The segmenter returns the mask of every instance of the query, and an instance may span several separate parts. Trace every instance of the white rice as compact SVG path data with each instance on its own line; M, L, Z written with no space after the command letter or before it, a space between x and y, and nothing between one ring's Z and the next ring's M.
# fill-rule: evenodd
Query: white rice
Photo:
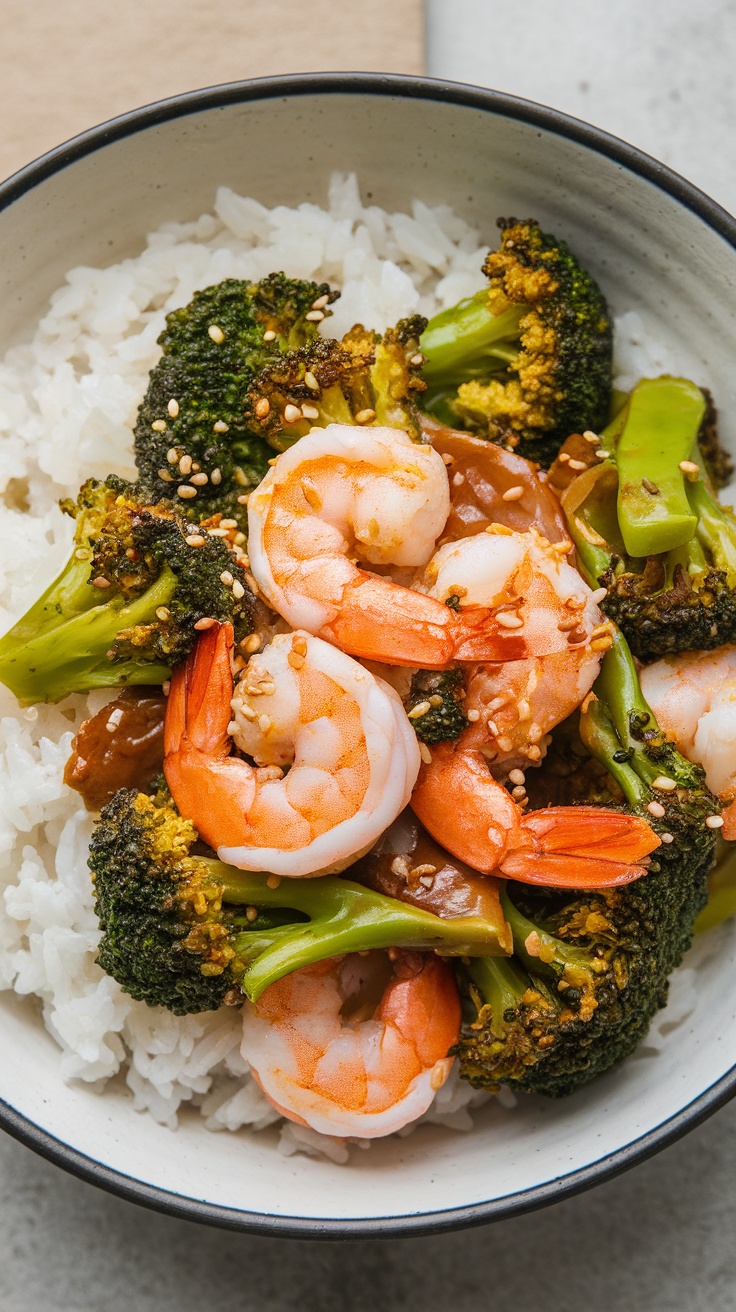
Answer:
M255 280L279 268L292 276L328 281L343 291L325 330L338 337L356 321L379 330L414 311L430 314L483 286L480 268L485 251L480 235L446 206L430 208L416 200L409 215L362 205L355 176L333 176L326 209L310 204L270 209L221 187L212 212L188 224L168 223L150 236L141 255L104 269L75 268L53 298L31 344L11 349L0 366L0 560L0 632L4 632L45 587L69 552L74 524L57 509L60 496L74 495L83 479L113 472L134 477L130 433L150 370L160 355L156 343L167 312L188 302L195 291L230 277ZM238 1010L180 1018L133 1001L94 962L99 936L86 860L92 819L62 778L74 731L110 698L109 692L69 697L61 705L20 710L11 694L0 685L0 988L37 997L45 1025L59 1046L61 1076L100 1087L122 1070L137 1108L174 1129L181 1104L195 1105L210 1130L260 1129L280 1119L254 1084L241 1054ZM487 1098L453 1076L423 1119L461 1130L472 1128L470 1110ZM280 1145L283 1152L323 1153L338 1162L348 1159L347 1144L284 1122ZM668 364L653 348L637 368L637 348L644 345L635 316L624 316L622 373L658 372ZM685 1020L682 1001L664 1017ZM650 1048L662 1031L660 1024L647 1041Z

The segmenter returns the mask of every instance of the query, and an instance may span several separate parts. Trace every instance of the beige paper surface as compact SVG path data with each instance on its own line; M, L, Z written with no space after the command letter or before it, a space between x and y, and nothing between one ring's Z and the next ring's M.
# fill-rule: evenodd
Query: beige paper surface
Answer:
M423 69L423 0L117 0L0 0L0 80L0 179L45 151L89 127L138 106L191 89L244 78L302 71L355 70L418 73Z

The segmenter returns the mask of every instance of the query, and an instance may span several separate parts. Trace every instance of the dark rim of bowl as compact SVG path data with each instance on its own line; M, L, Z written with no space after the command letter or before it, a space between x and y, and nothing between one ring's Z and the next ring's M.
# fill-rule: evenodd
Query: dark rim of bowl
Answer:
M135 110L85 132L39 158L0 185L0 209L5 208L54 173L113 142L169 120L240 102L315 94L359 94L444 102L511 118L567 138L609 158L658 187L688 209L736 248L736 219L689 182L648 155L600 129L539 104L491 90L422 77L349 72L318 74L299 74L226 84L179 95ZM180 1218L258 1234L294 1238L348 1238L412 1236L472 1226L507 1218L557 1202L609 1179L658 1152L709 1117L736 1094L736 1063L727 1073L676 1114L631 1143L582 1168L536 1187L501 1198L435 1212L374 1218L318 1219L247 1212L176 1194L131 1178L70 1147L0 1100L0 1125L18 1140L67 1171L122 1198Z

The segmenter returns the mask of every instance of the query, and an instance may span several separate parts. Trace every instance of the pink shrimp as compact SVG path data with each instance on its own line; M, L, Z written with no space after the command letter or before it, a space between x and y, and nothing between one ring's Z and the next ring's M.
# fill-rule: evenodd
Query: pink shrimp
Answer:
M602 808L588 806L554 807L525 814L507 791L492 775L481 752L442 742L431 749L431 761L422 766L411 800L412 809L430 833L451 853L478 871L497 874L525 883L556 887L588 889L613 887L629 883L646 873L646 858L661 842L644 819Z
M447 1054L459 1036L461 1016L459 995L451 966L434 955L395 950L350 955L304 967L268 987L255 1005L247 1002L243 1010L243 1055L268 1100L286 1117L325 1134L371 1138L393 1133L423 1114L448 1076L453 1060Z
M296 877L340 870L372 845L406 804L418 771L419 754L415 736L396 693L348 656L307 633L278 634L246 665L234 694L231 670L232 625L213 625L201 635L187 662L177 668L172 678L165 723L164 772L177 806L225 861L238 867ZM233 741L257 762L253 765L233 752Z
M267 601L291 624L324 638L352 655L393 665L440 669L454 661L506 661L563 648L558 630L530 623L554 586L544 574L530 565L524 536L501 530L520 540L503 576L497 570L497 593L482 605L466 603L457 609L420 590L402 585L358 565L358 556L376 569L422 569L431 557L450 510L448 479L443 459L432 447L414 443L402 430L333 425L310 432L281 456L249 499L249 553L252 572ZM505 624L503 613L512 604L522 613L518 624Z

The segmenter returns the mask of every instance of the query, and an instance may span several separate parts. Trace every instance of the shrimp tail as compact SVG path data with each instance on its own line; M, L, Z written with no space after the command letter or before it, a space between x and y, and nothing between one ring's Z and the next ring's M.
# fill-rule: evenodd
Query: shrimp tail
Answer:
M614 887L632 882L646 873L645 858L661 843L645 820L600 807L553 807L524 816L505 788L494 779L481 752L440 744L432 750L432 763L423 766L411 800L412 809L430 833L454 855L485 874L495 873L523 883L564 888L585 889Z
M245 814L254 792L252 768L239 758L230 755L232 743L228 733L233 685L230 658L233 642L233 627L228 623L212 626L203 632L186 661L177 667L172 675L164 727L164 774L179 811L183 816L196 817L200 837L214 848L224 845L239 846L250 834Z
M164 753L167 757L179 751L185 742L217 759L223 759L229 755L231 744L227 726L230 720L230 704L233 693L233 679L230 664L230 655L233 644L233 627L229 622L221 625L215 624L203 631L186 661L177 667L172 674L165 721Z

